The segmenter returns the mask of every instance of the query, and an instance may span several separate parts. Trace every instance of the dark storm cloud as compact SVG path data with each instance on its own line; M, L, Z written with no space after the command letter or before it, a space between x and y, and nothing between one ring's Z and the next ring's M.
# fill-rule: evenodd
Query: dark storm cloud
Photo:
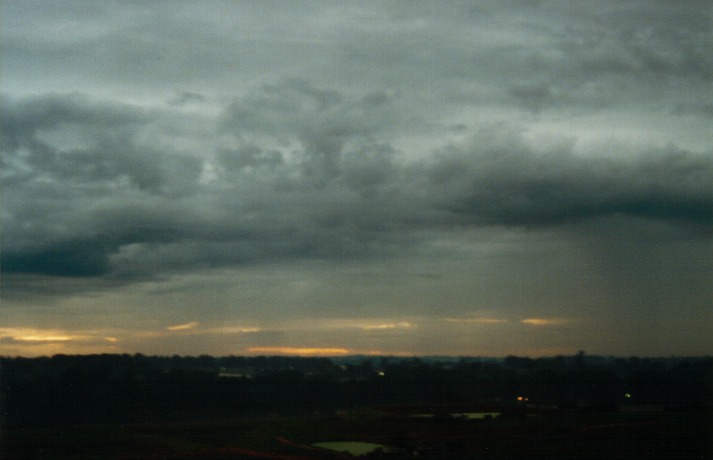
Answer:
M3 155L3 271L81 276L105 274L109 268L108 256L120 246L135 241L165 241L177 234L173 229L174 218L164 211L174 212L178 201L160 202L160 195L180 197L197 182L202 166L200 161L187 155L158 149L139 140L141 129L155 118L141 110L120 104L100 103L78 95L50 95L24 100L10 100L2 107Z
M363 258L393 254L424 240L430 232L447 230L452 225L546 227L616 215L710 227L713 216L713 157L670 146L644 149L612 145L613 151L577 153L571 143L541 151L516 130L503 125L480 130L467 142L445 146L424 161L404 162L387 127L409 124L397 113L398 102L386 94L349 95L333 90L319 89L301 80L270 85L229 104L220 123L226 145L215 150L212 179L198 180L211 156L193 156L147 144L140 134L161 122L159 117L126 106L96 102L79 96L51 96L15 101L3 108L3 128L10 140L2 145L6 166L2 268L4 272L73 276L145 277L175 270L299 258ZM68 136L81 146L64 145Z
M147 121L146 114L123 104L100 104L83 95L76 94L51 94L39 97L16 100L4 94L0 121L3 134L2 139L2 148L14 152L22 147L35 148L41 152L31 152L38 156L42 154L41 150L46 150L51 147L43 143L37 137L38 132L53 130L70 125L84 126L92 136L97 136L95 130L119 130L123 127L137 124Z
M713 221L713 157L709 154L694 153L670 146L631 152L625 146L612 146L613 151L584 156L575 154L570 147L538 153L515 133L500 139L486 132L475 138L471 146L446 149L441 156L427 166L423 176L430 177L431 195L441 197L435 200L440 206L481 225L515 225L529 227L558 224L618 214L664 221L710 225Z
M83 240L77 243L63 242L60 246L43 249L39 249L34 252L27 251L22 253L15 253L11 250L5 250L2 255L2 270L9 273L31 273L61 276L97 276L105 274L109 270L107 252L117 248L107 247L106 243L94 244L89 241Z
M375 14L359 28L317 7L306 16L291 10L274 18L283 28L253 25L255 35L285 45L302 36L336 61L316 70L344 64L343 81L362 74L372 89L319 83L323 77L281 78L226 98L218 121L204 116L205 131L195 135L183 109L214 104L202 89L173 91L167 107L153 109L75 94L49 94L32 97L5 97L2 113L3 185L3 271L81 276L146 276L167 270L240 264L287 258L369 257L399 252L453 226L554 227L616 215L684 225L710 226L712 218L711 153L651 144L634 146L614 143L604 152L569 144L544 149L513 128L493 125L480 130L467 141L449 141L451 122L441 122L438 113L470 105L482 105L484 117L492 107L522 106L537 117L571 108L586 113L594 108L659 106L658 111L706 115L709 103L677 90L684 82L695 95L711 80L713 59L705 4L691 2L675 9L664 3L605 3L597 8L562 2L518 2L435 8L425 3L383 6L386 19ZM5 46L13 64L24 62L22 56L50 56L49 51L88 62L106 62L87 74L123 78L133 70L146 82L179 68L183 84L195 74L209 81L218 62L237 62L219 72L244 72L244 59L261 68L290 52L284 46L260 57L232 30L244 21L231 14L206 15L149 29L145 26L172 9L165 4L149 11L135 3L120 16L111 17L111 5L85 13L106 21L107 28L94 30L96 41L85 40L82 34L28 39L28 31L11 22ZM415 135L428 135L439 148L419 152L429 158L415 161L401 141ZM479 125L457 121L459 137ZM179 36L191 37L180 51L171 44ZM311 16L321 27L300 29ZM179 61L196 58L189 73ZM212 23L211 31L189 25ZM519 27L493 28L499 21Z
M710 28L712 7L709 2L692 1L673 4L666 2L600 2L595 9L589 5L557 2L544 2L536 8L490 8L491 14L497 17L516 17L523 28L517 38L474 50L474 63L488 66L495 73L490 78L500 78L509 91L525 108L536 112L548 108L572 107L579 112L585 109L640 105L670 107L680 98L687 100L693 93L700 97L713 79L713 58L708 51L713 45L713 33ZM465 72L491 73L474 66ZM681 91L681 84L690 88L688 93Z
M231 104L223 121L225 131L235 136L238 141L266 138L277 141L284 146L299 145L297 149L288 150L287 164L277 151L256 155L253 145L248 144L248 150L222 155L223 165L228 169L237 165L235 161L246 161L249 156L263 164L294 166L298 168L300 186L308 185L324 186L329 182L342 179L353 187L361 189L373 188L387 180L391 180L391 161L394 151L384 140L389 131L398 133L405 121L398 116L394 98L382 92L369 93L362 97L350 98L336 91L317 89L307 82L300 80L291 80L280 84L265 86L258 92ZM294 177L295 171L285 171L284 178Z
M705 49L711 45L711 33L705 11L710 12L710 5L699 4L680 7L658 4L645 12L638 8L612 8L592 17L592 22L584 22L566 31L569 36L561 40L558 47L567 58L569 69L588 74L590 79L606 74L635 74L640 78L649 76L664 77L690 76L710 81L713 62Z
M184 155L163 152L150 145L141 145L137 138L143 125L149 124L154 117L139 109L121 104L99 103L80 95L58 95L54 94L20 101L9 100L2 108L3 151L8 155L4 159L6 177L12 181L14 174L46 175L59 180L71 180L84 185L90 184L105 185L110 181L125 178L139 187L156 193L173 192L183 187L191 187L201 171L200 162Z

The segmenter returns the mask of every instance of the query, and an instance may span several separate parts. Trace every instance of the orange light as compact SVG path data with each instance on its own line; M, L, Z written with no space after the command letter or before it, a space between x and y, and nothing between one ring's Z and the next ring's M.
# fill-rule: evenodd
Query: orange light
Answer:
M295 355L320 355L324 356L329 355L346 355L350 353L350 350L342 348L325 348L291 347L251 347L246 350L252 353L269 353Z

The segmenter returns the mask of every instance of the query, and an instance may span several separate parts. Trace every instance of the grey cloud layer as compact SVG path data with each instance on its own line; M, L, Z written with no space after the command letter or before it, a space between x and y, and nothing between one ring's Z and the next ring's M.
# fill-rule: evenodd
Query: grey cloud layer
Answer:
M668 104L670 97L686 97L679 85L684 81L689 89L702 90L713 75L711 4L703 0L671 3L663 1L599 2L596 6L563 1L451 3L435 6L425 2L392 2L364 8L347 3L290 4L217 2L210 8L201 8L197 2L103 2L101 6L83 2L63 2L61 8L38 2L9 2L4 5L3 52L5 57L3 72L14 79L4 84L20 90L26 78L59 92L64 85L118 91L131 81L130 92L142 94L165 89L165 84L228 93L243 80L253 85L271 75L308 78L330 87L337 83L363 89L388 87L420 92L420 98L441 105L443 96L508 104L508 96L535 111L546 107L632 103L631 94L665 96L654 102ZM687 103L697 99L688 91Z
M305 81L291 80L262 87L228 104L213 125L220 141L196 153L172 149L162 138L172 136L166 129L166 112L150 112L130 106L73 95L53 95L11 100L3 108L3 272L80 276L143 277L186 268L240 264L286 258L339 258L383 256L428 241L429 233L446 231L452 226L488 226L549 227L614 215L631 216L710 230L713 220L713 156L708 152L693 152L672 146L643 148L612 144L609 152L578 152L573 142L542 151L509 125L494 125L475 132L467 141L446 144L427 159L411 160L393 146L394 138L413 122L399 112L398 99L383 92L354 95L318 88Z
M38 2L4 2L2 140L3 195L2 270L6 273L142 278L172 270L242 264L287 258L383 257L429 243L456 227L508 226L532 229L555 228L569 239L571 227L615 216L619 226L637 218L665 224L688 236L709 237L713 218L713 158L708 131L713 95L713 33L710 2L598 2L596 6L565 1L468 3L392 2L361 8L349 3L288 4L216 2L208 9L199 2L66 2L59 6Z

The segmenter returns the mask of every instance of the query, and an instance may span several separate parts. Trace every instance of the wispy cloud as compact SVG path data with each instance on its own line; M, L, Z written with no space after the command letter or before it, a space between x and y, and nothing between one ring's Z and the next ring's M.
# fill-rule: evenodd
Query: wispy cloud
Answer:
M419 322L423 318L391 318L368 317L364 318L311 318L307 320L300 319L296 320L288 320L276 328L287 331L306 331L310 330L319 331L335 331L349 329L354 329L366 331L373 330L385 330L408 329L417 328Z
M191 330L196 328L199 324L199 323L194 321L188 323L170 326L169 325L166 329L170 331L178 331Z
M529 325L538 327L543 326L557 326L566 324L571 322L571 319L559 318L529 318L521 320L521 323Z
M230 326L225 327L213 328L206 331L207 333L228 334L254 333L263 331L262 329L257 327L248 327Z
M462 323L479 324L502 324L510 322L508 319L500 318L482 317L484 318L464 318L450 317L444 319L448 322Z
M362 330L383 330L402 329L406 329L410 328L415 327L412 323L406 322L399 322L397 323L388 323L372 324L368 324L360 326Z

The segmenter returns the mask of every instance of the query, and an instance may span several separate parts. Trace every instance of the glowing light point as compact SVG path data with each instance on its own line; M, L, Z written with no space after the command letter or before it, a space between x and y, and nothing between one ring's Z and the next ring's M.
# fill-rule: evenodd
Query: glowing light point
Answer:
M625 395L623 395L627 398L631 398L632 395L629 393L625 393Z
M377 374L381 377L383 377L385 375L383 371L381 371Z

